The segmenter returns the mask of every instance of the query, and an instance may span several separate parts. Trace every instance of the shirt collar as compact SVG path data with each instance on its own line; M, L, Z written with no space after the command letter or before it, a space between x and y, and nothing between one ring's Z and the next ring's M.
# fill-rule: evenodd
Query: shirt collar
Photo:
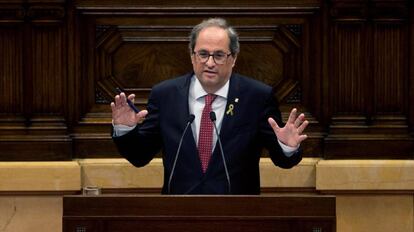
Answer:
M193 91L193 95L195 99L199 99L199 98L203 97L208 94L203 88L200 82L196 77L197 76L193 75L192 80L193 84L193 88L189 91ZM225 83L226 84L214 93L214 94L221 97L225 99L227 99L227 97L229 89L229 80Z

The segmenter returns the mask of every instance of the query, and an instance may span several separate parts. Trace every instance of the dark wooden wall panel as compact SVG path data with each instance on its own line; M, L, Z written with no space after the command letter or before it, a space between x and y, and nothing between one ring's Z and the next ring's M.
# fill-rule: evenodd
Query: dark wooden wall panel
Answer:
M407 87L409 95L408 99L406 99L406 105L408 105L408 112L409 110L408 116L411 135L412 136L414 136L414 103L413 105L414 99L414 46L414 12L414 7L412 3L411 3L409 11L410 18L408 28L409 26L409 41L407 44L407 52L409 52L409 58L408 56L409 66L409 71L408 78L406 78L408 82L408 86ZM412 147L411 150L414 150Z
M65 109L67 98L67 63L66 36L65 23L66 11L64 1L1 1L0 6L1 56L4 57L1 62L7 67L1 75L4 84L0 90L2 97L0 101L5 109L0 115L0 160L66 160L71 159L72 151L72 142L67 125L67 113Z
M413 100L409 98L408 85L410 78L408 74L408 61L409 51L407 47L409 17L408 19L409 5L407 1L348 1L336 0L331 2L330 16L332 20L330 28L332 37L330 55L333 59L333 66L329 69L330 77L329 82L331 105L329 133L325 140L324 154L326 158L412 158L414 145L409 122L408 103Z
M340 24L334 26L333 34L332 38L333 42L332 49L332 72L330 86L332 91L331 95L331 99L333 107L332 112L333 115L354 114L363 114L366 106L364 94L366 78L365 77L364 69L366 61L365 57L366 51L362 32L364 32L363 25L359 24L344 25Z
M267 83L275 88L285 119L293 106L306 114L311 123L307 131L309 138L302 144L306 156L330 158L412 158L414 154L414 95L413 4L407 0L299 0L287 1L273 0L239 1L221 0L144 1L84 0L71 1L55 0L18 1L0 1L0 129L0 160L66 160L74 158L119 157L110 137L111 114L109 104L118 86L136 94L138 107L144 108L152 85L192 70L188 49L188 34L193 26L203 19L214 16L225 17L240 33L241 51L234 70Z
M0 27L0 76L0 114L15 114L22 113L23 105L22 106L23 90L23 84L22 43L22 28L18 26L14 27Z
M65 80L64 82L65 73L63 59L66 55L65 48L62 43L62 29L58 28L35 28L32 32L32 38L31 42L32 54L33 74L33 113L41 113L46 112L52 114L59 114L63 116L62 106L64 105L66 97L64 89Z
M405 55L407 46L406 41L407 35L403 24L392 24L378 23L374 25L373 39L372 41L373 45L372 54L373 59L372 78L374 97L373 101L374 107L373 111L376 113L389 113L402 114L406 112L405 102L408 97L406 88L408 83L406 78L407 74L406 70L407 56Z

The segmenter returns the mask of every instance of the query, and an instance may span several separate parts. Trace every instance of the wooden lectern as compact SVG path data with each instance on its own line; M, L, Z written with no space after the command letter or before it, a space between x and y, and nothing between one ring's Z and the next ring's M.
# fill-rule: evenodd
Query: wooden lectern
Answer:
M110 195L88 196L77 195L75 196L64 196L63 201L63 232L127 232L131 231L160 232L184 232L188 231L205 232L271 232L334 232L336 229L335 196L307 195L267 195L245 196L195 196L191 195L177 196L151 195Z

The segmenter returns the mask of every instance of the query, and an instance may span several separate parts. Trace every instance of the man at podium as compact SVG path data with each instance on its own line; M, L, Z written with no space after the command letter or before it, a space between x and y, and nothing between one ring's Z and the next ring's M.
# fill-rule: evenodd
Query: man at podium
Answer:
M133 106L134 94L127 96L122 91L111 104L113 124L113 139L121 155L134 165L140 167L149 163L158 152L162 151L164 168L164 183L161 193L168 194L260 194L259 162L262 149L266 148L274 164L282 168L291 168L301 161L300 143L308 137L303 132L308 124L304 114L300 114L293 108L285 125L282 121L277 101L271 87L260 82L233 72L239 50L239 39L235 30L222 18L210 18L197 25L192 29L189 39L189 48L193 71L185 75L159 83L153 87L148 102L147 109L140 111Z

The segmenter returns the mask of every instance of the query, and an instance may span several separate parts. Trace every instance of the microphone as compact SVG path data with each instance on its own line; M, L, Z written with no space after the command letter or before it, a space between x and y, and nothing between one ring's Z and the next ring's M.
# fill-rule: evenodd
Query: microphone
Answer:
M214 111L211 111L210 114L210 118L213 123L215 131L219 145L219 146L221 153L222 158L224 167L227 180L228 186L228 193L231 194L231 183L227 166L226 162L222 145L220 137L218 131L215 121L216 121L216 115Z
M168 182L167 193L170 194L171 190L171 183L172 179L175 169L178 158L179 153L180 151L184 136L189 127L194 120L195 118L194 114L190 114L187 120L187 123L180 139L176 154L175 153L175 157L172 168L169 178Z

